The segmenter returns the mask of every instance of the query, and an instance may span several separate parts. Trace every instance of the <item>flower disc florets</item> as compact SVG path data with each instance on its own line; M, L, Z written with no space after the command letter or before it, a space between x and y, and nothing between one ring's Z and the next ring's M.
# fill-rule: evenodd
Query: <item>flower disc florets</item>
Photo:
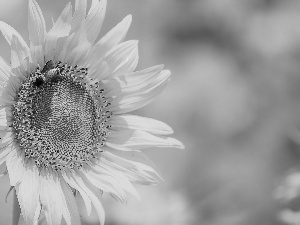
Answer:
M111 116L111 112L106 109L109 105L103 94L104 90L97 87L100 85L87 77L87 68L73 67L67 64L55 63L48 61L42 71L40 67L26 79L22 84L17 97L13 112L14 121L13 126L19 146L25 151L25 158L33 159L38 167L51 167L56 170L60 170L66 168L78 168L82 167L84 163L88 163L90 159L95 157L95 153L101 151L100 147L104 145L108 132L109 125L107 125L108 120Z

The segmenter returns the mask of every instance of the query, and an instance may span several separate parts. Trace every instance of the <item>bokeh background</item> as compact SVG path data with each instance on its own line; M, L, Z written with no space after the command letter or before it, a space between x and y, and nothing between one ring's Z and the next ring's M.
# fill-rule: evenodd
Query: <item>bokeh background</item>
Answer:
M137 70L163 63L172 71L172 80L164 92L153 103L135 113L143 116L152 117L166 122L174 128L174 136L185 144L187 150L167 149L154 149L145 151L166 179L157 186L136 186L142 197L142 202L130 197L127 205L121 205L108 196L104 196L104 204L107 214L106 225L267 225L300 224L300 217L296 212L300 209L299 192L300 180L298 172L300 155L300 63L300 1L296 0L114 0L108 0L107 14L100 36L104 34L128 14L133 14L133 23L126 39L140 39L139 46L140 60ZM27 19L27 0L0 0L0 19L15 27L28 42ZM12 195L5 203L5 197L9 187L8 177L3 177L0 181L0 225L11 224ZM69 0L37 0L43 11L48 27L52 24L52 18L56 19ZM10 54L8 46L1 35L0 40L0 54L9 61ZM83 224L97 224L97 216L86 217L82 211Z

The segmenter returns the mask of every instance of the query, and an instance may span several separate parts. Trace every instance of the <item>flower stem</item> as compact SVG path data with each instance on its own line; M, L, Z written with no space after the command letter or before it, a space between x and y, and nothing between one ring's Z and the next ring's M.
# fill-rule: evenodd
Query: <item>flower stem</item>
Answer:
M16 191L14 188L13 201L13 212L12 221L12 225L18 225L20 217L21 210L19 204L16 193Z

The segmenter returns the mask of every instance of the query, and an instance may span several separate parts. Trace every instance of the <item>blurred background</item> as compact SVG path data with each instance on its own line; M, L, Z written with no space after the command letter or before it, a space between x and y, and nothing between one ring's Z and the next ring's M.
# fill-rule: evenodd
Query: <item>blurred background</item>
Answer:
M142 202L130 197L127 205L121 205L108 196L104 196L104 206L107 214L106 225L267 225L300 224L300 217L297 213L300 209L300 162L300 79L300 1L295 0L147 0L109 0L105 21L100 35L102 36L128 14L133 14L133 23L126 39L140 39L139 46L140 60L137 70L162 63L172 71L172 79L165 91L153 102L135 113L140 115L154 118L166 122L174 128L174 136L185 144L187 150L167 149L155 149L145 151L163 175L165 181L156 186L136 186L142 197ZM0 19L16 28L28 42L27 19L27 0L0 0ZM42 10L49 28L69 0L37 0ZM5 197L9 187L8 177L3 177L0 181L0 225L9 223L11 219L12 196L5 203ZM2 35L0 41L1 56L9 60L9 49ZM95 215L86 218L83 211L83 224L97 224Z

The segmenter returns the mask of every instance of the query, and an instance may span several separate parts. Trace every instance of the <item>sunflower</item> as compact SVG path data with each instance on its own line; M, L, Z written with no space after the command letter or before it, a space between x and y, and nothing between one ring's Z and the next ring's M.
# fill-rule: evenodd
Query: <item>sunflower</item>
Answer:
M11 49L10 64L0 57L0 138L0 164L5 162L11 186L15 189L23 218L26 224L37 224L42 212L49 224L60 225L63 219L69 225L80 224L80 217L75 199L77 194L83 198L88 215L94 206L101 224L104 224L104 211L101 201L102 194L107 193L120 202L126 202L127 193L139 197L132 183L145 184L156 184L159 180L160 176L152 167L141 150L153 147L164 147L183 148L182 142L166 136L172 133L172 129L164 123L153 119L128 114L152 101L164 88L170 77L170 71L164 70L161 65L134 72L138 59L138 42L134 40L123 42L132 20L131 14L127 16L101 39L97 39L104 18L107 0L93 0L87 12L87 0L76 0L74 15L70 3L64 9L49 31L47 31L41 9L35 0L29 0L28 26L29 30L29 46L16 30L4 22L0 22L0 29Z

